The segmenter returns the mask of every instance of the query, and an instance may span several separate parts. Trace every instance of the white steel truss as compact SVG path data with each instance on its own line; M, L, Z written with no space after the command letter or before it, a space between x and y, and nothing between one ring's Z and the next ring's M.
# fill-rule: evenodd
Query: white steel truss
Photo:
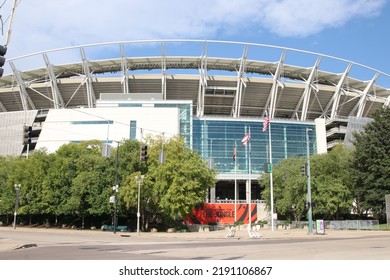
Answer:
M82 62L85 78L86 85L87 91L87 100L88 108L93 108L95 104L96 100L93 88L92 79L90 69L89 62L86 57L85 53L84 48L80 48L81 58L82 58Z
M350 71L352 67L352 64L350 63L336 86L336 89L331 99L326 106L324 110L323 116L327 113L331 105L332 107L330 117L331 120L333 120L337 117L340 100L341 95L343 91L343 88L349 75Z
M356 117L360 118L364 115L363 114L366 104L367 98L369 93L372 89L379 75L379 73L376 73L371 81L370 81L360 97L359 101L352 110L350 114L351 116L357 109L357 112Z
M1 101L0 104L0 108L1 112L7 112L7 110Z
M165 44L163 41L161 44L161 57L162 83L162 90L163 100L166 100L166 89L167 77L166 73L167 69L166 64L166 51Z
M224 114L239 118L267 110L272 118L291 116L303 121L319 117L331 119L345 118L349 116L368 117L377 106L390 106L390 101L388 85L381 78L389 80L390 75L375 69L350 61L316 53L281 47L258 44L205 40L159 40L142 42L153 44L152 55L131 58L127 58L125 50L140 42L119 42L79 46L37 53L23 57L7 59L11 73L0 78L0 111L7 111L38 109L58 108L70 106L94 107L96 100L95 92L107 91L129 93L131 83L138 89L138 80L142 76L132 78L131 71L157 69L162 70L161 89L164 100L171 98L180 98L181 93L172 88L172 92L166 92L171 84L179 83L177 79L170 79L167 72L171 69L192 69L199 70L199 80L184 93L186 98L197 100L196 115L201 117L205 114ZM176 46L177 42L202 44L203 48L201 57L191 54L178 57L166 55L172 42ZM293 54L298 52L318 58L315 67L308 69L304 67L285 64L287 52ZM113 58L93 61L87 60L84 49L107 44L115 54ZM242 56L237 58L235 52L232 56L220 57L209 56L214 52L214 44L241 46ZM345 73L331 73L320 69L319 64L321 57L345 63ZM250 56L257 57L260 53L258 48L272 48L280 51L280 61L249 60L248 51L250 47ZM57 56L63 58L61 51L76 50L82 55L78 62L71 61L61 65L52 64ZM363 80L351 77L351 66L369 70L370 75ZM209 76L211 71L236 71L231 78L227 73L226 85L216 74L217 79ZM32 64L26 63L25 58L33 58L42 64L34 70L26 69L19 71L24 67ZM153 91L160 91L159 86L154 87L160 76L153 80ZM247 73L259 74L260 78L246 78ZM155 56L155 49L161 51L161 57ZM110 77L102 77L95 75L110 73ZM250 102L258 97L263 99L256 103ZM219 102L217 106L212 105L215 99ZM226 89L229 94L219 94ZM209 93L214 98L208 98Z
M390 97L389 95L386 99L384 106L387 106L385 107L390 106Z
M305 85L305 89L294 111L294 113L292 117L293 118L296 116L301 105L303 103L302 107L300 121L305 121L307 117L308 108L312 89L317 90L318 90L313 83L316 76L317 72L321 59L321 57L318 57L315 64L312 69L310 74L307 80Z
M207 45L206 43L202 51L202 55L201 55L200 59L199 76L200 74L199 81L198 91L197 108L197 116L199 117L203 117L204 113L204 109L205 95L207 84Z
M30 109L35 110L36 108L34 104L29 96L24 82L21 76L19 71L16 68L13 62L11 60L9 63L19 87L20 98L22 103L22 107L25 111L29 110L29 106L30 104Z
M124 43L120 44L121 65L123 77L122 82L122 89L124 94L130 93L129 92L129 81L128 66L126 57L125 52L124 44L122 44Z
M49 61L48 57L46 53L43 53L43 57L45 62L48 73L48 74L50 81L52 94L53 104L54 109L64 108L64 102L59 89L58 86L56 77L53 70L52 66Z
M246 71L246 65L249 47L249 46L245 45L242 57L240 61L240 65L237 78L237 85L235 97L233 103L232 112L232 116L235 118L239 117L241 108L242 97L245 87L246 89L246 84L244 80Z
M264 117L268 107L269 109L269 116L272 120L274 118L276 107L276 102L278 93L278 89L279 87L284 88L284 84L280 79L283 69L284 61L286 56L286 52L285 49L282 53L282 54L278 63L278 65L274 75L273 76L273 82L271 90L269 95L264 109L263 116Z

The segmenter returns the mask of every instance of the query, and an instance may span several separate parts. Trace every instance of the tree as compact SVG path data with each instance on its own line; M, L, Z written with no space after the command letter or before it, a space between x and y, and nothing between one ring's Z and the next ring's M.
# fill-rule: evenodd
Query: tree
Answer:
M313 214L333 219L340 218L341 213L349 213L352 207L352 197L350 189L351 186L348 167L351 152L342 145L339 145L327 154L316 155L310 157L311 185L312 202L315 202L316 206L312 208ZM301 166L306 163L306 158L292 157L281 161L275 166L273 171L274 203L275 209L277 213L287 218L292 217L297 221L306 216L307 212L306 204L307 192L307 177L301 175ZM260 179L260 184L265 187L261 195L267 200L267 204L270 205L269 174L264 174Z
M65 216L72 218L77 215L83 228L86 215L103 217L111 213L112 209L109 199L113 192L112 188L116 183L116 149L114 148L109 159L101 156L101 141L94 140L80 143L71 143L61 146L55 153L49 154L44 150L37 150L30 153L29 158L17 157L0 157L0 214L6 214L8 224L8 215L13 213L15 204L15 191L14 184L21 184L19 211L21 219L25 215L30 216L30 224L32 215L43 215L47 222L51 215L55 215L55 224L58 225L58 217ZM138 170L146 170L146 165L139 162L139 141L124 140L121 144L118 151L118 183L121 184L121 179Z
M56 218L55 224L58 224L57 216L64 215L77 215L81 220L81 226L84 227L86 214L97 215L101 215L110 212L109 195L113 183L111 178L115 178L109 172L111 163L101 156L101 142L96 140L79 143L72 143L66 144L60 147L53 156L54 157L44 181L42 189L42 204L45 205L43 212L47 214L54 214Z
M70 184L68 187L69 199L63 204L65 213L76 214L81 218L81 227L84 228L85 224L85 216L88 214L97 215L101 215L105 213L109 213L110 207L108 198L113 184L108 180L110 177L105 171L110 164L101 155L101 142L95 140L93 141L86 141L75 145L69 144L69 147L64 147L67 151L67 156L71 162L70 169L71 173Z
M78 144L72 143L61 146L54 155L54 159L48 170L48 174L44 179L42 190L42 204L45 206L42 214L51 214L55 216L55 224L58 224L58 216L70 213L67 205L69 198L70 200L71 192L70 188L73 180L76 175L76 160L79 156L75 148Z
M12 213L15 208L16 197L15 184L20 184L20 190L18 194L18 199L19 197L18 204L19 206L18 213L21 213L21 208L23 212L23 199L26 195L31 185L30 182L30 177L28 171L28 166L27 161L23 158L9 157L9 167L6 181L5 190L6 195L5 200L11 207L11 209L7 208L9 212L12 208Z
M111 150L111 155L107 162L109 165L106 170L105 174L106 174L109 185L113 186L118 183L119 187L119 194L123 192L123 186L128 184L128 177L136 172L143 171L141 172L146 173L147 168L146 164L140 161L140 142L136 140L124 140L117 143L116 147ZM120 218L126 218L128 223L128 218L132 215L134 211L125 206L122 199L117 199L116 209L118 217L117 219L120 220ZM112 189L106 197L106 199L115 194L113 190ZM116 170L116 158L118 154L118 170ZM113 214L114 208L114 204L111 210Z
M346 215L351 212L353 199L351 189L352 186L350 176L349 162L351 158L352 151L340 143L334 147L331 151L325 154L311 156L312 201L316 202L316 207L313 208L313 214L318 214L326 218L339 220L342 215Z
M162 214L167 219L181 219L191 212L193 208L204 202L209 187L214 185L216 175L215 170L208 169L207 165L196 152L186 149L183 140L177 136L166 141L161 137L154 139L151 138L147 139L148 153L147 167L148 171L145 175L145 179L142 185L141 204L143 220L143 228L147 229L149 220L155 221L158 214ZM128 176L121 195L125 204L128 208L137 206L138 192L138 186L135 181L135 175L140 176L140 173L135 173ZM165 159L164 163L159 163L158 156L162 149L164 149Z
M390 108L384 107L373 113L373 121L366 125L363 132L355 134L355 139L354 143L355 149L351 163L352 173L352 178L354 186L353 194L356 200L357 213L365 213L371 211L377 214L381 214L385 212L385 195L390 193Z
M30 153L29 159L21 158L21 165L23 169L22 173L24 178L22 184L23 194L20 198L20 214L29 215L29 223L32 223L31 219L32 215L40 214L45 211L47 205L43 203L44 199L43 197L44 193L42 192L44 179L47 175L51 164L53 160L53 156L48 154L45 150L38 150Z
M9 181L9 177L12 169L14 165L13 163L15 159L11 157L0 157L0 214L6 214L6 223L9 224L9 214L13 213L15 202L15 196L14 185Z
M273 182L274 212L277 212L280 216L284 216L288 218L291 216L294 220L299 221L303 217L304 217L307 211L305 207L307 190L306 181L306 177L302 176L300 169L304 162L303 158L291 157L281 161L273 167ZM271 204L270 199L270 178L269 174L263 174L260 178L260 184L265 187L262 193L262 197L266 199L269 208Z

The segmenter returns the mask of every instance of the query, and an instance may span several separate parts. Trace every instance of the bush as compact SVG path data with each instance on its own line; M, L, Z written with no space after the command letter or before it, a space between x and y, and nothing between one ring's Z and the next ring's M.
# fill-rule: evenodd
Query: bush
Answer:
M258 223L256 224L260 225L261 228L265 227L263 226L265 225L269 222L266 220L260 220L256 222Z

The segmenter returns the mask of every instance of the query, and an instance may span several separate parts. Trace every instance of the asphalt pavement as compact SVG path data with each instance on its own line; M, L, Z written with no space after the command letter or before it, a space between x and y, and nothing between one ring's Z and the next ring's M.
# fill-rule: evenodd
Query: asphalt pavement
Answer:
M150 242L160 242L208 240L245 239L255 239L255 238L268 240L277 239L283 240L294 239L346 239L368 237L373 236L390 237L390 231L362 230L325 230L325 234L308 233L307 229L262 229L258 231L253 231L251 237L246 229L238 230L233 233L229 233L228 229L215 231L189 232L176 232L172 233L162 232L142 232L138 234L135 232L118 232L116 233L98 230L56 229L58 228L40 228L18 227L14 229L11 227L0 227L0 252L30 247L58 245L65 244L74 244L113 243Z

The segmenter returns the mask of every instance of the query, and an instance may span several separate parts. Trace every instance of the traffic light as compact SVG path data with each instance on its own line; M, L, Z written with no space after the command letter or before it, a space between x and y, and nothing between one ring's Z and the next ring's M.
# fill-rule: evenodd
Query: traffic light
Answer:
M306 205L307 210L308 209L311 207L312 208L317 207L317 203L314 201L308 202L307 200L305 207Z
M31 144L32 130L32 126L24 126L23 129L23 145L26 145Z
M0 45L0 77L2 77L4 72L3 66L4 66L6 60L5 57L4 57L7 51L7 47L2 45Z
M305 164L301 166L301 175L303 176L307 176L307 168L306 164Z
M141 161L146 161L147 159L147 146L145 145L141 145L140 158Z
M272 164L270 163L264 163L263 169L264 173L272 173Z

